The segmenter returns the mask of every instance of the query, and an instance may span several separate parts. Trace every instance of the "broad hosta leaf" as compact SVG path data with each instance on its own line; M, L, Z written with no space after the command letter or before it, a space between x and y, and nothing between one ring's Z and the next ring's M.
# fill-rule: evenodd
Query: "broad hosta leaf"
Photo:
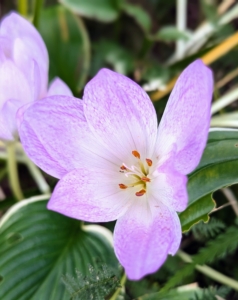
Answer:
M39 24L39 30L46 44L49 53L50 63L50 80L56 76L57 76L66 82L73 92L76 93L83 87L89 70L90 52L90 45L87 32L82 20L78 17L77 17L68 10L61 6L53 6L53 7L46 9L41 12L41 16Z
M149 15L143 8L137 5L133 5L125 2L122 6L123 11L134 19L139 26L141 27L144 32L149 32L151 28L152 23Z
M79 221L75 220L53 212L46 209L46 200L25 200L18 204L12 207L2 219L0 225L0 300L38 300L42 299L53 300L67 300L70 298L69 294L61 280L62 276L68 274L75 277L75 269L85 275L89 274L89 265L94 266L99 262L106 263L111 266L117 265L111 242L112 236L109 230L97 225L89 225L81 228Z
M60 2L75 13L90 18L98 20L102 22L109 22L113 21L118 17L119 11L119 4L118 0L86 0L88 1L82 0L60 0Z
M207 222L209 218L208 213L214 208L215 203L212 199L212 193L219 189L233 184L238 183L238 130L220 129L210 132L208 142L200 163L199 165L193 173L189 175L188 185L189 201L189 205L187 209L179 215L183 230L186 231L190 229L192 225L202 220Z

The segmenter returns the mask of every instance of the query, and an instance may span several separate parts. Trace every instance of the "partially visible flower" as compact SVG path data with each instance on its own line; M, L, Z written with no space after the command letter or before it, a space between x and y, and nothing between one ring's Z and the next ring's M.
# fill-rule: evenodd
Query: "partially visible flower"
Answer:
M148 274L156 271L164 262L169 254L174 255L178 249L181 241L181 225L176 211L182 212L186 207L188 199L186 187L187 178L186 174L190 173L198 164L206 143L210 120L210 106L213 88L212 72L199 59L184 70L173 89L158 129L155 110L148 96L141 87L126 77L103 68L85 87L83 101L75 98L59 96L50 97L19 110L18 117L20 137L25 151L34 162L46 172L60 179L48 204L48 208L73 218L91 222L104 222L117 220L114 232L114 242L115 252L130 279L137 280Z
M8 140L12 140L17 136L17 132L15 116L18 108L25 104L47 96L48 74L49 59L46 47L40 35L33 25L16 13L13 12L1 20L0 29L0 139ZM51 85L49 91L50 95L59 93L65 95L72 96L71 92L64 82L57 78Z

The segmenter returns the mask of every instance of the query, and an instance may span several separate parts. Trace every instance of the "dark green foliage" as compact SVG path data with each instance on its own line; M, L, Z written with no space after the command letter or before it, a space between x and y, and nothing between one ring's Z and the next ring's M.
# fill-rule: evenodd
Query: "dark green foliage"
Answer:
M140 300L210 300L225 299L230 291L231 289L223 286L219 288L212 286L203 289L198 287L193 287L189 288L189 287L182 289L181 288L175 289L165 292L153 293L149 293L142 296L138 298L135 299ZM223 298L218 298L218 297L222 297Z
M194 236L197 240L203 240L209 238L213 238L218 234L225 229L226 225L220 220L215 218L211 218L208 223L205 223L201 222L192 227L192 232Z
M215 239L208 242L205 247L200 249L199 253L193 256L193 262L188 264L183 268L178 270L170 279L163 288L162 291L165 291L176 286L182 282L186 278L192 274L196 265L198 264L200 265L209 263L213 263L215 260L223 258L232 253L238 248L238 230L237 226L230 226L225 232L220 234Z
M202 289L200 293L195 293L195 296L188 300L215 300L220 299L216 297L218 296L224 298L227 296L231 289L227 287L223 286L222 286L218 288L211 286L211 287L204 289Z
M113 292L116 288L120 286L120 283L117 276L115 271L111 268L104 264L103 263L100 267L96 268L89 266L89 271L90 275L84 276L80 271L76 270L77 277L76 278L69 275L62 276L62 280L70 294L72 300L88 299L97 300L104 300L106 296Z
M172 275L165 285L161 290L161 292L164 292L178 285L185 279L192 275L192 274L194 270L194 264L187 264L189 265L184 265L186 266L178 270L173 276Z
M231 226L223 233L219 235L216 239L209 241L206 245L206 247L202 248L201 249L198 254L193 257L193 259L194 263L199 264L212 263L216 259L222 258L232 253L237 249L238 245L238 228L235 226Z

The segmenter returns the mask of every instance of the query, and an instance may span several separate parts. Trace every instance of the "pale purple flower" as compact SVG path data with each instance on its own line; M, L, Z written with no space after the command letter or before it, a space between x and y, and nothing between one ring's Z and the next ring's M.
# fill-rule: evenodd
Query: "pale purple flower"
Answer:
M49 61L46 47L40 35L32 24L16 13L12 12L1 20L0 29L0 139L9 140L13 140L17 135L16 120L15 118L17 109L25 104L39 99L48 95L57 94L61 94L73 96L67 85L58 78L53 81L47 94L48 76L48 69Z
M173 89L158 129L155 110L148 96L141 87L126 77L103 68L85 87L83 100L62 96L46 98L20 110L18 116L20 137L25 151L34 162L46 172L60 179L48 204L48 208L73 218L91 222L104 222L117 220L114 232L114 242L115 252L128 277L133 280L138 280L147 274L155 272L164 262L169 254L174 255L178 249L181 241L181 225L176 211L181 212L186 208L188 200L186 187L187 179L186 174L190 173L198 164L206 143L210 120L210 105L212 96L213 82L211 71L203 64L201 60L197 60L184 70Z

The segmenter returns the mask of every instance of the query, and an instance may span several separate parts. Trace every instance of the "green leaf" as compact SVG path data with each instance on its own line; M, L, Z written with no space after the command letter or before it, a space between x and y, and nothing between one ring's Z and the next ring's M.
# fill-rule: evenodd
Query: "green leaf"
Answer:
M90 266L89 269L90 275L86 276L77 270L76 269L77 279L67 274L61 278L69 292L72 300L89 299L93 299L104 300L106 296L112 293L115 289L120 287L120 283L118 279L115 275L115 270L110 268L104 264L96 268Z
M238 170L238 130L221 129L210 132L206 148L204 152L200 163L194 172L189 175L188 185L187 185L189 197L189 204L187 209L179 215L181 222L183 231L190 230L191 226L201 221L207 222L209 219L208 213L215 207L215 203L212 199L212 193L219 189L233 184L238 183L237 168Z
M103 22L111 22L115 20L118 16L119 14L119 4L118 0L86 0L88 1L82 0L60 0L61 3L75 13L85 17L91 18Z
M90 75L94 76L98 71L101 68L105 67L105 65L111 66L117 72L126 75L134 70L135 66L135 58L130 51L120 45L120 44L106 40L103 40L98 42L93 45L93 50L91 73Z
M216 25L219 19L219 16L217 10L217 5L211 1L204 0L200 0L202 10L205 16L210 22L215 24Z
M192 226L202 221L205 223L209 221L209 213L213 210L215 206L215 202L212 198L210 194L203 197L201 198L197 201L189 205L185 211L179 214L180 221L181 223L183 233L184 232L188 231Z
M194 238L199 241L202 241L216 237L220 232L224 231L224 230L226 227L225 223L221 220L214 217L212 217L207 224L202 223L202 222L198 224L195 226L193 226L192 231Z
M66 82L73 92L76 93L80 91L84 85L89 71L90 55L90 44L87 32L82 20L63 7L61 6L54 6L42 11L40 17L39 30L46 44L49 53L50 65L49 73L52 80L56 75Z
M159 292L144 295L138 298L138 300L194 300L207 299L211 300L216 299L215 296L215 290L211 290L209 294L210 298L202 298L204 295L205 290L208 295L207 290L194 286L196 287L189 287L174 289L163 293Z
M151 19L148 13L141 7L137 5L130 4L125 2L122 6L122 10L127 14L133 18L136 22L142 29L145 33L150 31L152 23Z
M224 232L219 235L214 239L212 239L203 247L200 250L197 254L192 257L192 261L179 269L171 276L164 286L160 292L162 294L172 288L182 283L185 278L189 278L193 273L197 265L203 265L207 263L212 263L232 253L237 249L238 245L238 237L237 226L231 226Z
M37 300L41 299L54 300L68 300L70 295L61 281L62 275L68 274L75 277L75 268L84 275L89 275L89 265L94 266L99 262L106 263L114 268L117 264L111 243L112 237L111 232L103 227L96 225L81 226L81 222L66 217L46 209L46 201L33 199L22 201L11 208L2 219L0 225L0 300Z
M158 40L162 41L169 42L180 40L188 40L189 38L189 34L186 32L179 31L176 27L172 26L166 26L162 28L154 35L152 35L151 34L150 39L154 40Z

